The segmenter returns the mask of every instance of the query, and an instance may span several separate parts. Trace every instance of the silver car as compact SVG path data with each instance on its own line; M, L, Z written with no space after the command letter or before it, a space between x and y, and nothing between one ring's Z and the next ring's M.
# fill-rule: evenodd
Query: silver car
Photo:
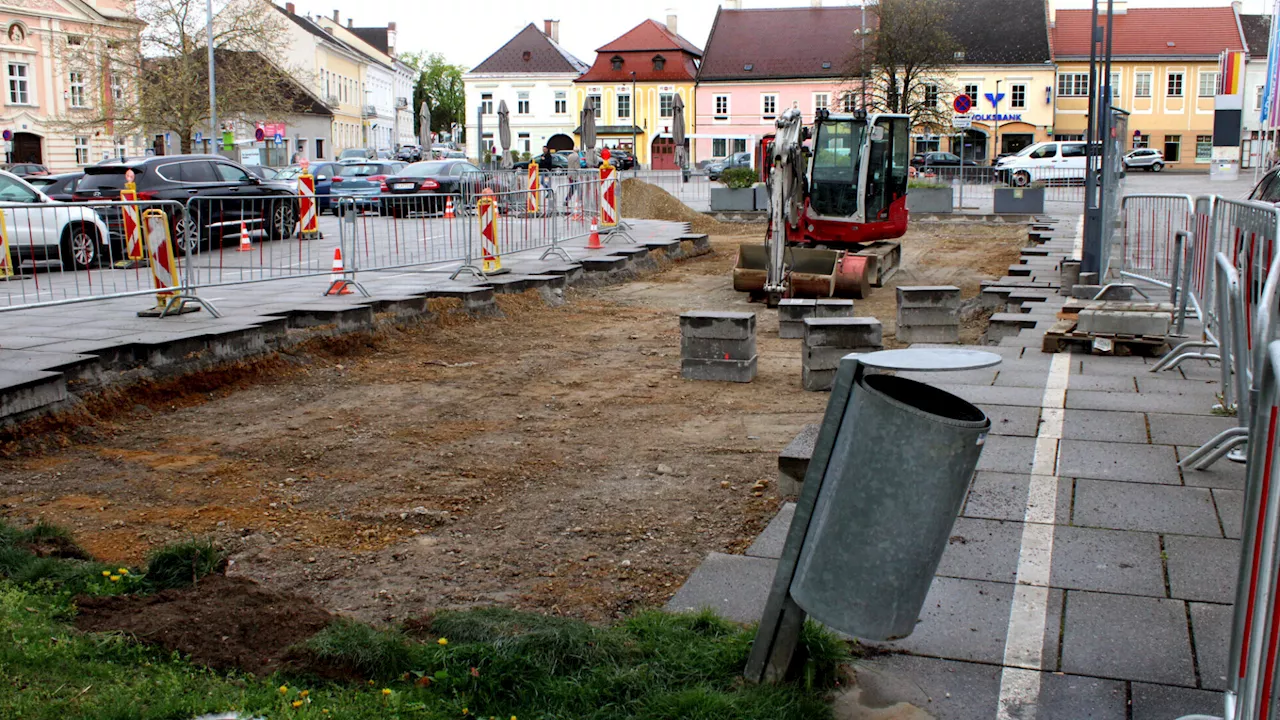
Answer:
M1124 155L1123 162L1125 169L1141 169L1151 172L1159 172L1163 169L1165 162L1162 151L1151 148L1138 148Z

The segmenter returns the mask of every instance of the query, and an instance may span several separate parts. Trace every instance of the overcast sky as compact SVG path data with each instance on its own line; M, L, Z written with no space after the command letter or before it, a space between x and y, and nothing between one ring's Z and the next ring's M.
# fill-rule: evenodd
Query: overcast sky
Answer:
M350 16L358 26L379 26L391 21L397 22L400 51L427 50L444 54L450 61L468 67L474 67L531 21L541 29L543 19L560 19L561 44L587 64L594 60L594 50L649 17L663 22L669 11L677 15L679 33L701 48L705 44L720 0L427 0L413 1L395 0L294 0L299 12L330 15L336 7L344 25ZM1156 7L1230 5L1229 0L1129 0L1129 7ZM806 6L811 0L741 0L743 8ZM1271 3L1267 0L1243 0L1245 13L1258 13ZM1059 0L1058 8L1088 8L1089 0ZM858 4L835 0L823 0L828 5Z

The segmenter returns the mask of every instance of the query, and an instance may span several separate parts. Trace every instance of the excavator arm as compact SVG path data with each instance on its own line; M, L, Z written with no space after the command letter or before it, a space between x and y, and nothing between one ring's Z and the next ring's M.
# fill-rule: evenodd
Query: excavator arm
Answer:
M772 167L769 176L770 206L770 227L765 241L767 262L764 292L769 298L771 307L787 290L787 279L784 274L784 257L787 247L787 227L795 228L800 219L806 185L806 165L803 147L805 132L800 111L794 107L785 111L776 121L775 139L770 148L769 161Z

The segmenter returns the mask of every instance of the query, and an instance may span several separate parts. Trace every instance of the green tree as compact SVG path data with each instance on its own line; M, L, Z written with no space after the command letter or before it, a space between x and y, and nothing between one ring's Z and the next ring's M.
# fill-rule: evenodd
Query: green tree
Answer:
M462 76L465 71L464 67L447 62L442 54L436 53L418 52L400 54L399 59L418 73L418 78L415 83L413 103L415 134L420 134L417 112L425 98L431 111L431 130L438 132L447 132L453 123L465 124L465 98Z

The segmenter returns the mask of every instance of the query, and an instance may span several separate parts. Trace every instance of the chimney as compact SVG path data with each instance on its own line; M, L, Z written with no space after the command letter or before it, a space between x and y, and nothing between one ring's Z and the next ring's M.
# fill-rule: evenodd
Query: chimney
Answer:
M812 8L822 8L822 0L810 0L810 4Z
M666 26L669 31L674 34L678 34L677 25L677 16L674 11L674 9L668 9L666 17Z
M1056 4L1055 0L1047 0L1047 11L1049 28L1051 29L1056 26Z
M294 15L296 11L296 7L294 3L290 2L285 5L287 13L291 15Z
M559 44L559 35L558 31L559 27L559 20L549 19L544 19L544 34L554 42Z
M349 18L347 22L347 28L352 30L353 26L353 19Z
M333 22L337 24L340 24L339 14L339 10L335 9L334 8L332 16Z
M741 10L740 0L724 0L724 9L729 10Z
M387 43L389 52L393 57L396 53L396 22L388 22L387 29Z
M1116 16L1125 15L1127 14L1127 0L1113 0L1112 7L1112 15ZM1105 8L1099 13L1105 15Z

